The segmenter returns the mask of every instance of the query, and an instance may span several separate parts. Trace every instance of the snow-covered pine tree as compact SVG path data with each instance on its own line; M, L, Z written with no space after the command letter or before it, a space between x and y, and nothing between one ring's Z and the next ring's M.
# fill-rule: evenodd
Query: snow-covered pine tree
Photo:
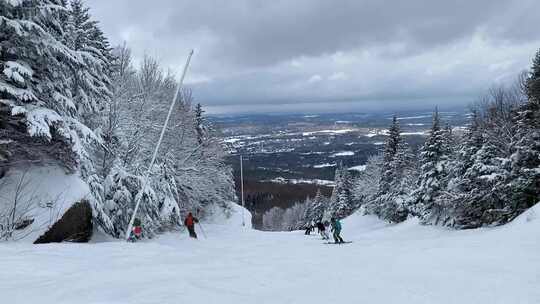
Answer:
M0 17L0 68L3 72L0 76L0 104L2 115L5 119L25 128L11 131L10 135L14 140L9 150L27 150L23 154L26 159L40 159L44 150L52 158L62 158L60 162L74 170L78 158L86 153L82 143L95 135L79 119L84 114L72 98L68 79L65 72L70 68L84 65L83 61L67 46L60 39L64 32L60 22L64 13L60 1L50 0L46 1L0 1L0 9L3 13ZM42 147L33 148L28 145L29 139L19 132L25 133L32 137L31 141L56 147L49 150Z
M533 63L530 72L529 76L526 80L525 87L526 94L528 98L529 103L536 104L540 104L540 50L538 50L535 55L533 59Z
M438 198L444 202L445 211L441 213L440 224L456 227L461 227L460 225L469 220L470 215L464 215L471 209L470 204L476 202L476 196L479 191L475 189L476 185L477 172L471 168L475 165L475 158L477 153L483 146L484 142L484 138L481 126L478 107L474 107L471 112L466 130L459 139L456 152L451 162L449 171L450 177L446 189ZM477 165L476 169L480 168Z
M523 98L519 92L518 86L493 88L484 97L474 113L472 121L460 145L452 167L451 178L446 189L438 200L446 210L440 220L441 224L462 228L474 228L489 225L503 224L510 220L515 213L511 207L515 201L511 194L517 192L512 183L511 169L511 156L514 152L517 145L507 143L512 143L522 137L517 137L516 126L513 118L515 111L523 102Z
M316 195L310 201L308 208L307 208L303 217L305 220L305 222L314 221L318 221L322 220L326 210L329 204L329 198L322 195L320 189L317 189Z
M467 191L451 201L451 207L455 210L446 213L447 217L440 223L461 228L472 228L479 227L486 224L497 224L497 213L503 211L505 198L504 191L504 181L507 180L509 172L509 164L508 159L499 156L497 148L489 141L483 144L473 157L473 164L465 173L462 178L469 183Z
M528 208L535 204L540 196L540 49L535 55L529 76L526 80L526 94L528 99L526 103L522 105L515 111L516 129L515 152L510 156L512 170L510 187L512 190L512 195L507 207L510 213L510 218L513 218Z
M112 94L111 89L112 56L108 41L99 27L98 22L92 19L88 9L81 0L72 0L67 11L67 17L65 21L66 30L63 39L84 64L72 67L67 72L70 76L71 94L75 103L83 113L81 120L94 131L98 134L97 140L91 143L92 152L80 161L80 172L89 185L92 192L95 219L104 230L111 229L104 227L107 218L102 208L104 203L103 174L100 174L98 160L100 151L106 147L103 141L103 111L110 106Z
M473 108L471 112L468 125L464 134L459 142L455 160L452 169L452 176L456 183L456 185L460 185L464 191L469 184L463 177L468 168L472 166L474 162L474 156L481 148L484 141L480 124L479 119L478 109Z
M67 23L66 38L67 44L85 64L72 67L71 76L72 96L78 106L85 107L90 111L95 112L100 109L100 104L109 99L112 94L110 90L110 69L112 56L108 41L104 36L98 25L97 21L91 19L89 12L89 8L85 6L83 0L71 0Z
M73 169L80 169L94 194L101 194L101 181L93 174L92 153L91 148L93 144L100 141L100 137L89 127L87 118L102 106L103 98L97 94L92 95L92 86L82 86L75 92L74 87L73 71L89 69L90 57L75 50L70 42L67 27L71 16L66 6L66 1L38 1L27 0L23 1L0 1L1 13L0 20L0 66L4 73L0 77L1 113L17 127L7 131L14 142L9 149L24 160L45 160L56 159L60 165ZM97 201L91 199L97 221L104 230L111 230L110 221L101 217L102 207L98 198ZM99 93L107 93L107 88L105 83ZM78 98L77 94L81 96L92 96L87 98ZM106 67L107 61L102 66ZM26 152L16 153L22 150ZM101 85L92 84L96 87Z
M394 163L399 146L401 145L402 139L400 135L400 128L399 123L395 114L393 117L392 124L389 129L389 133L384 146L383 157L381 169L381 177L379 183L379 192L383 194L389 192L391 188L397 177L395 176L399 173L395 171L396 167Z
M410 191L411 180L414 180L415 175L412 171L413 166L413 158L407 144L401 137L398 119L394 116L392 124L389 130L389 135L386 141L383 156L381 168L381 175L377 195L370 204L370 212L377 214L382 219L392 222L401 222L407 218L408 212L404 202L406 199L405 194Z
M379 190L379 182L381 178L382 154L377 154L369 157L367 161L365 170L360 173L353 186L353 199L360 204L365 206L367 212L371 214L375 214L375 206L373 202L376 197Z
M511 214L510 219L515 217L527 209L535 204L540 196L540 104L533 99L521 108L518 114L517 137L515 144L515 151L511 156L512 181L510 185L512 192L511 200L508 203L508 209Z
M430 223L437 224L442 215L444 209L441 202L437 202L437 197L441 194L441 190L445 189L448 179L449 162L452 152L450 145L451 139L451 135L446 128L442 128L438 110L436 109L433 116L432 128L421 150L420 157L421 173L419 179L419 186L413 193L408 205L410 205L409 210L419 217L423 223Z
M347 168L340 162L336 169L335 174L335 184L326 213L333 217L339 218L343 218L353 213L357 209L357 205L353 199L352 193L353 185L353 181Z

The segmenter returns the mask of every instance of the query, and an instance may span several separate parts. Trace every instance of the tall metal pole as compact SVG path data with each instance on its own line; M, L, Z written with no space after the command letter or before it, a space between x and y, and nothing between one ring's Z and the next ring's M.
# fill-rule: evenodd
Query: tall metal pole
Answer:
M166 118L166 119L162 128L158 142L154 150L150 164L146 173L143 179L143 186L141 190L141 194L137 197L135 208L127 229L126 234L126 240L129 240L134 221L139 208L142 197L144 194L147 186L150 173L153 167L155 161L169 121L175 105L177 99L180 91L182 87L185 76L192 56L195 51L191 50L186 61L181 78L178 84Z
M241 182L241 195L242 211L242 226L245 226L245 222L244 211L245 207L244 198L244 191L243 186L244 188L243 175L243 159L241 154L240 157L240 164Z

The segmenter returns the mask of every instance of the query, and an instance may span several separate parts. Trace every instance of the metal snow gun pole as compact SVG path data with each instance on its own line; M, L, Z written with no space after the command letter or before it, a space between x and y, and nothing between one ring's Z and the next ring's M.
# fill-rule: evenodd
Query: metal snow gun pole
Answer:
M148 182L149 175L153 167L161 144L169 121L175 105L177 99L183 85L183 82L189 66L193 52L195 51L191 50L187 58L182 74L181 78L178 84L165 121L162 128L159 139L155 148L153 154L150 164L147 171L144 176L143 181L143 186L141 190L141 194L137 198L134 211L128 226L126 233L126 240L129 240L134 221L136 217L140 204L142 197L145 193Z

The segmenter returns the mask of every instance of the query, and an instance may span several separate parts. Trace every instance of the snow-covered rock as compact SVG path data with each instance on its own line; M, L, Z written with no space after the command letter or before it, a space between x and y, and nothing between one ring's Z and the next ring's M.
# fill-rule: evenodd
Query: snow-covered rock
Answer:
M9 170L4 178L0 179L0 219L7 220L6 215L11 213L16 201L15 219L33 221L26 229L15 230L10 240L32 243L58 220L73 204L90 195L90 190L85 182L76 174L69 174L59 167L53 166L34 166L30 167L13 169Z

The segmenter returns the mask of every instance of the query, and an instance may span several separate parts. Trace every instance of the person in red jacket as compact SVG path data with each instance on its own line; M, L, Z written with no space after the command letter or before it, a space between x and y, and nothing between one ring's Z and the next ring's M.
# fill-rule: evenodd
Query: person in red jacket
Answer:
M187 227L189 234L189 236L193 238L197 238L197 235L195 231L195 223L199 223L198 219L193 216L191 212L190 211L184 221L184 225Z
M135 218L133 224L131 233L129 238L128 241L135 242L141 239L142 237L142 226L141 221L139 218Z

